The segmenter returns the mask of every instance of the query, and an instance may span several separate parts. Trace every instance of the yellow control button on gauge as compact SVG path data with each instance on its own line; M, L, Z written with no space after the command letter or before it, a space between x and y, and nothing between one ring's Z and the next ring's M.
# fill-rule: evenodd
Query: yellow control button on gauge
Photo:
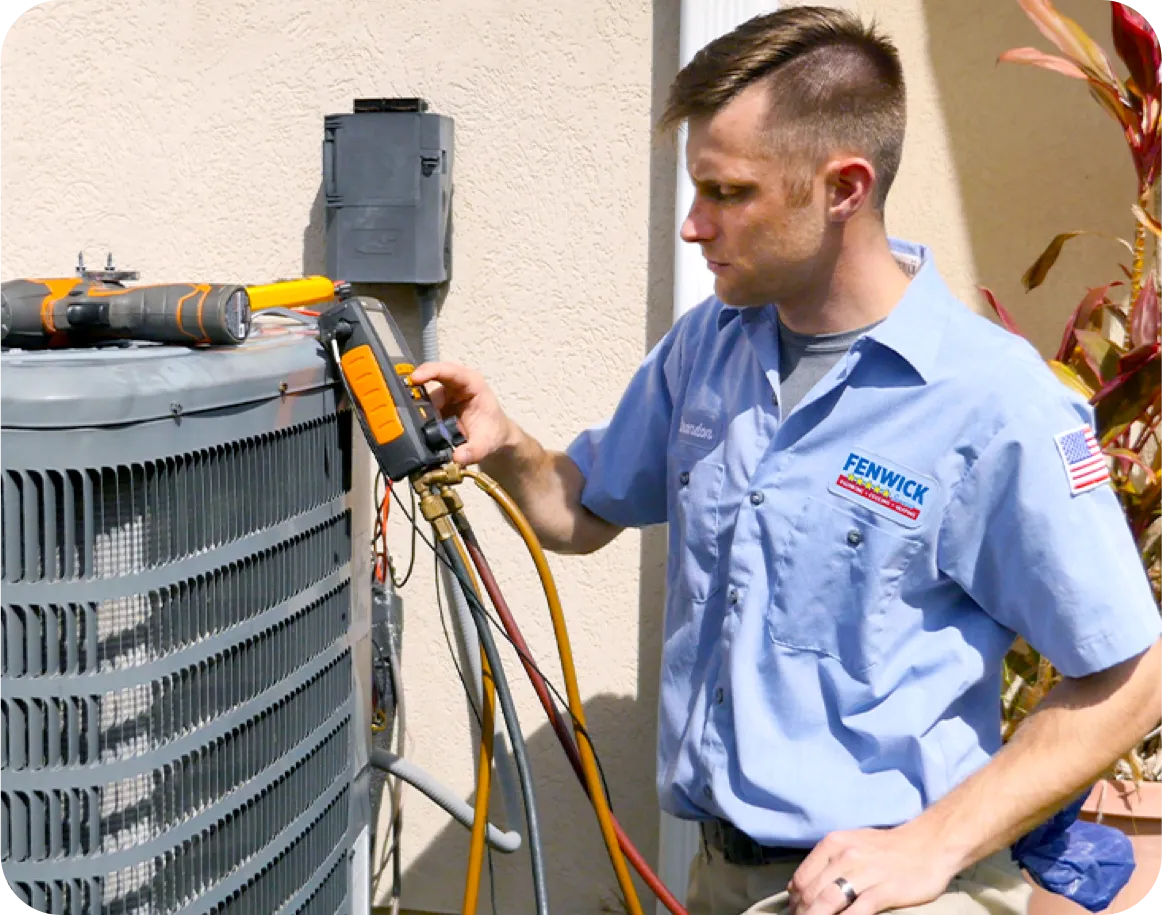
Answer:
M365 416L369 427L378 444L382 445L394 440L404 433L403 426L385 380L381 373L371 347L365 344L352 349L343 355L341 362L345 377Z

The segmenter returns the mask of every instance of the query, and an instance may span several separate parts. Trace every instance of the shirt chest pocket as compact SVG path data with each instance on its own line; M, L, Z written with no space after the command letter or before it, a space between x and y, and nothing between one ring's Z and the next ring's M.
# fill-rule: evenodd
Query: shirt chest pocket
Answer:
M724 483L724 466L708 460L681 458L672 462L671 473L675 476L676 496L676 511L671 523L677 526L675 543L678 549L677 585L684 597L697 601L705 601L716 589L716 569L718 558L719 503Z
M879 662L889 637L890 609L901 588L902 577L921 545L920 537L906 537L865 515L810 498L789 530L788 538L774 565L775 585L767 623L771 639L782 646L815 652L839 660L850 673L864 673Z

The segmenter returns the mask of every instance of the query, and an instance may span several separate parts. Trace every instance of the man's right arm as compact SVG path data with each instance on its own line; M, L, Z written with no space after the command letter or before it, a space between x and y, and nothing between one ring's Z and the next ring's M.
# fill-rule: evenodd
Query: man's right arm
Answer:
M481 374L458 363L442 362L419 365L412 373L413 382L426 385L435 405L444 417L455 416L467 441L454 452L454 459L462 465L479 464L484 472L497 481L517 503L545 548L560 553L590 553L610 542L623 529L598 517L580 503L585 480L576 464L565 453L548 451L506 415Z
M609 543L623 529L598 517L580 503L585 480L577 465L564 453L548 450L509 419L509 428L504 445L480 462L481 469L499 483L520 506L545 548L560 553L591 553Z

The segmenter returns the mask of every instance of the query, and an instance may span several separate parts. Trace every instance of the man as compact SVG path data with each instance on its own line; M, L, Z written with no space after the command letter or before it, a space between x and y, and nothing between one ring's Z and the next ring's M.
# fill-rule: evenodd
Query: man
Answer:
M454 456L462 463L480 462L519 501L548 549L584 553L603 547L625 527L669 522L668 584L660 704L657 787L664 810L703 822L704 851L692 865L688 903L692 915L787 911L800 915L862 914L926 905L926 911L1024 911L1029 892L1008 850L1013 842L1077 795L1159 720L1161 675L1158 612L1105 469L1081 478L1076 445L1088 452L1089 408L1055 379L1032 348L954 301L924 248L889 242L882 217L905 133L904 90L898 55L889 42L845 12L802 6L759 17L709 45L675 78L664 124L689 123L687 161L696 196L681 237L700 246L716 279L715 296L683 317L644 361L610 421L579 436L565 454L547 451L506 416L479 373L450 363L421 366L413 379L439 383L438 406L458 416L469 441ZM1003 749L999 747L1000 664L1017 632L1051 659L1067 678Z

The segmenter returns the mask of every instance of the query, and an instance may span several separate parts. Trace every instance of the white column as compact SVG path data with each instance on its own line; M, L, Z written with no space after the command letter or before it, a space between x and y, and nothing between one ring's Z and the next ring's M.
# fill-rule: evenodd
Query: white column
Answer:
M693 190L686 171L685 147L687 130L685 125L679 130L676 186L675 225L674 319L712 294L714 277L707 269L698 246L685 243L679 238L679 229L692 203ZM776 10L780 4L774 0L682 0L680 16L680 67L686 66L699 50L716 38L755 16Z
M685 146L687 133L685 125L679 132L676 185L674 294L673 313L676 320L686 311L713 294L714 277L707 268L698 246L684 243L679 236L679 229L693 201L693 190L686 171ZM685 66L702 47L754 16L773 11L780 5L774 0L682 0L680 18L680 67ZM659 876L680 902L685 902L688 868L699 847L699 831L696 825L661 813L659 839ZM658 902L656 915L667 915L667 910Z

